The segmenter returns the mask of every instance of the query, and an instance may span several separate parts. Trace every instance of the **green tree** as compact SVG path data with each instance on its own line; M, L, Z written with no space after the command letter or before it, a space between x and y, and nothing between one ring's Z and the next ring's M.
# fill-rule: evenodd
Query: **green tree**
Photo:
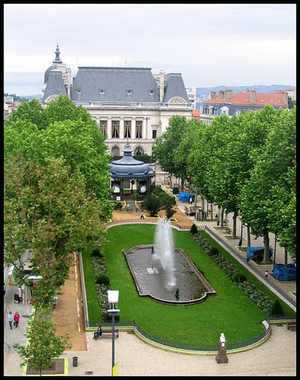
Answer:
M5 223L4 227L5 245L5 264L15 264L17 269L16 276L20 283L27 283L23 273L22 254L25 248L30 248L32 252L32 273L42 276L42 280L37 284L34 300L37 308L50 308L54 295L63 284L69 273L70 261L70 253L81 250L90 245L104 245L106 235L102 222L102 202L91 192L86 189L84 176L78 170L70 174L70 169L63 158L58 159L48 158L45 166L36 166L29 161L25 162L21 159L13 161L6 165L5 176Z
M176 177L181 177L182 190L184 185L184 181L186 177L185 167L180 160L175 160L178 155L177 150L181 140L185 137L187 131L188 125L187 120L184 116L174 115L169 119L169 124L167 128L165 133L157 138L152 150L152 154L154 158L158 161L163 170L168 172Z
M250 155L253 163L255 163L248 180L246 181L241 194L241 211L243 219L250 225L253 233L264 238L264 255L263 262L267 262L269 249L269 231L278 232L278 224L276 220L281 217L276 210L276 192L282 195L282 191L278 192L277 184L287 189L286 178L289 168L294 166L295 158L295 132L296 134L295 110L294 115L287 110L272 110L269 108L257 113L257 119L262 124L269 124L268 131L263 146L252 150ZM273 188L277 188L274 192Z
M27 102L23 99L21 103L15 110L13 110L8 119L4 120L6 124L12 124L18 121L29 122L37 126L38 129L42 129L46 128L47 123L46 122L44 114L44 110L41 104L38 100L34 98L31 101Z
M278 121L269 135L266 144L266 149L267 165L271 174L270 180L272 183L270 190L269 198L266 202L270 221L269 226L270 230L276 234L280 239L280 245L288 250L294 261L296 261L296 108L289 111L285 110L281 113Z
M67 332L65 339L63 336L56 336L55 331L55 327L52 322L50 316L46 317L32 318L26 333L27 342L25 346L21 346L20 344L15 344L14 347L23 360L20 366L22 367L26 365L28 369L34 369L41 375L42 370L50 367L52 359L58 358L62 355L66 348L71 348L71 344L68 343L69 335Z
M79 169L84 175L86 179L86 185L88 189L94 191L97 197L102 200L104 206L103 221L111 218L112 206L108 199L110 192L110 177L108 172L110 155L104 142L105 138L99 129L96 122L92 119L89 113L82 106L76 107L73 102L66 97L61 96L56 100L51 101L42 112L43 128L39 128L39 121L34 116L39 103L33 101L23 104L29 109L26 115L23 119L23 110L18 108L10 119L5 123L4 138L4 144L5 160L18 154L22 154L25 160L32 159L39 165L45 165L45 160L49 157L62 157L66 160L66 164L70 165L72 171Z

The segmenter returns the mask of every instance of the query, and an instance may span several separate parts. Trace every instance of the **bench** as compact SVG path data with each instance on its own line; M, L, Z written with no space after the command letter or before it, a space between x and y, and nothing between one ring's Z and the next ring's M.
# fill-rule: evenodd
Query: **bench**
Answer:
M296 321L294 322L288 322L287 325L287 329L291 331L296 331Z
M102 329L102 335L97 338L98 339L102 337L106 334L108 334L112 335L112 329ZM115 329L115 337L118 338L119 336L119 330L117 329Z

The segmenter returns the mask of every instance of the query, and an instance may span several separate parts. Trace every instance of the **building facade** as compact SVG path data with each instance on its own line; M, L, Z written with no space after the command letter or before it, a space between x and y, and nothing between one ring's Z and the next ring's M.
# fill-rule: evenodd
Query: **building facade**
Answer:
M76 105L80 105L87 109L99 126L100 130L107 135L106 143L110 152L117 156L121 155L128 140L134 155L152 155L152 146L156 138L165 132L170 118L174 115L181 115L191 119L194 105L190 102L181 73L172 73L166 74L163 69L157 74L152 74L151 68L117 67L88 67L84 66L78 67L78 73L71 79L71 72L60 59L59 47L57 46L53 63L45 73L43 90L44 94L42 100L45 105L53 99L57 98L60 94L68 96Z
M200 108L200 120L209 125L213 119L217 116L224 114L230 117L234 115L238 116L245 111L256 111L265 107L266 104L272 105L276 109L281 108L288 108L288 94L286 91L282 92L268 93L258 93L253 89L249 89L245 92L234 93L230 89L226 90L221 90L217 96L216 92L211 92L211 99L205 102Z

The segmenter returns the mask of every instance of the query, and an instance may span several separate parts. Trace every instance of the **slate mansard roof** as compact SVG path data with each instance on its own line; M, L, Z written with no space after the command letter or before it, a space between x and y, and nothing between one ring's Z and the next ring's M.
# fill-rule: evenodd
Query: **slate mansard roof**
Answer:
M180 73L171 73L165 75L165 85L164 102L166 103L173 97L181 97L185 100L186 100L189 105L191 103L190 102L188 98L182 76Z
M134 103L160 103L159 87L154 77L151 72L151 68L103 67L79 67L78 72L73 81L71 96L72 100L80 103L91 102L97 102ZM173 97L180 96L189 103L189 101L181 74L167 74L165 77L165 85L164 98L163 102L167 102Z
M92 101L99 102L115 102L119 103L140 102L159 102L159 94L156 82L149 68L134 68L100 67L79 67L78 72L73 81L71 96L73 101L82 102L88 102Z
M62 74L60 70L50 70L47 85L44 93L43 100L48 98L49 96L62 94L63 95L67 95L67 93L63 79Z

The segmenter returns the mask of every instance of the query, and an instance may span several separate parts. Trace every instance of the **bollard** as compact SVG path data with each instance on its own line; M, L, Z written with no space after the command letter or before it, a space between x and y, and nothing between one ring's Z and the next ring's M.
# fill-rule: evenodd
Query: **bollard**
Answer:
M216 355L216 359L217 363L228 363L228 358L226 354L226 348L227 346L224 333L221 333L221 334L218 346L218 354Z
M76 357L73 357L73 367L77 367L78 365L78 357L74 356Z

